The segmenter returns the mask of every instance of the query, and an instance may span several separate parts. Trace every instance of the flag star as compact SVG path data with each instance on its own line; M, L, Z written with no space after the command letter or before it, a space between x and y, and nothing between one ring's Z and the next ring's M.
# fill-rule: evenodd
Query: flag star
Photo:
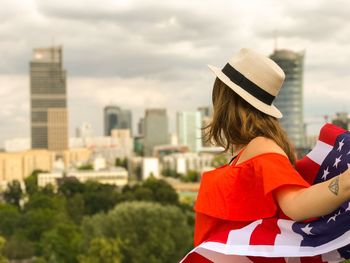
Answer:
M335 166L337 169L338 164L341 160L342 155L340 156L339 157L335 159L335 164L334 162L333 168Z
M309 224L307 225L303 228L300 229L306 234L309 235L313 235L315 234L311 233L312 227L309 226Z
M348 206L345 211L350 211L350 203L349 201Z
M329 174L329 170L328 172L329 167L328 166L326 170L325 168L323 175L322 174L322 179L325 180L327 179L327 175Z
M334 221L336 221L336 217L340 215L341 212L340 211L332 217L331 216L327 222L328 223L333 220Z
M337 150L337 151L341 151L341 150L344 145L344 138L343 140L339 142L339 146Z

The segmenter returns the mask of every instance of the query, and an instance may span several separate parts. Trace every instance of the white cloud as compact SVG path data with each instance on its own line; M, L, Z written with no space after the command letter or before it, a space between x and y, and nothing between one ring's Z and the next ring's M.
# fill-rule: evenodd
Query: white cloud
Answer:
M272 52L274 31L279 35L278 47L299 51L306 50L304 80L306 117L320 116L342 110L348 110L347 92L350 81L348 74L350 51L349 47L348 2L339 0L334 1L316 0L302 2L269 0L265 1L213 0L203 2L198 0L191 1L121 0L80 0L74 1L36 0L0 0L1 5L7 7L0 10L0 101L2 108L0 119L2 126L0 141L11 136L29 135L29 64L32 48L49 46L53 43L64 45L64 65L68 73L68 88L71 134L77 125L83 121L93 122L97 133L102 133L102 108L109 103L116 103L123 107L133 109L135 113L134 121L143 114L145 107L166 107L174 121L175 111L183 109L190 110L210 103L211 87L214 77L206 67L207 63L221 67L240 47L250 47L268 55Z

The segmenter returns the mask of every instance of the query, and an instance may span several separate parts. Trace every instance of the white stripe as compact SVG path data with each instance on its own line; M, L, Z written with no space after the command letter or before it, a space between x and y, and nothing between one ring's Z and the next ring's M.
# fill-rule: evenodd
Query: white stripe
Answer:
M349 244L350 236L350 230L340 237L325 244L320 246L314 247L302 247L294 245L275 246L267 245L253 245L249 246L245 245L229 245L221 243L215 242L204 242L196 248L200 248L200 247L220 253L228 255L256 256L271 257L306 257L319 255L327 253Z
M249 246L250 242L250 238L252 233L256 227L262 223L262 220L257 220L240 229L235 229L230 231L227 241L227 245L230 245Z
M295 222L290 220L280 219L277 222L279 228L281 232L280 234L276 236L275 242L275 246L300 246L301 242L303 239L302 235L301 235L297 233L292 230L292 226Z
M248 257L244 256L239 256L233 255L227 256L227 255L216 252L211 251L203 248L201 248L196 251L196 252L201 255L210 260L216 263L231 263L235 262L240 263L254 263Z
M308 159L309 158L318 164L321 165L324 160L329 153L333 148L334 147L330 145L318 140L316 144L316 145L311 152L307 154Z

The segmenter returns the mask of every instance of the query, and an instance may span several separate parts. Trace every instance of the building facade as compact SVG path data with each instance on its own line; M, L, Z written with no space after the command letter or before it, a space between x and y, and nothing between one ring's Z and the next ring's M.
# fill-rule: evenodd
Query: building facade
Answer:
M165 109L146 109L145 115L144 128L144 156L152 156L154 147L160 145L164 145L168 144L169 135L168 132L168 118Z
M132 115L130 110L123 110L119 107L111 105L104 107L104 130L105 136L110 136L113 129L128 129L132 132Z
M41 48L34 49L33 57L30 63L30 94L31 116L31 147L34 149L46 149L54 151L62 151L68 149L68 119L67 106L66 83L66 72L63 67L62 54L62 47Z
M201 114L199 111L191 112L183 111L177 113L177 127L178 143L181 145L185 145L189 147L190 151L194 152L198 152L202 146L202 142L201 137L202 137L201 130Z
M274 103L284 116L280 121L288 136L291 140L296 148L301 148L305 147L306 130L305 128L303 112L303 72L304 52L295 52L288 50L275 50L273 54L269 57L273 60L282 68L286 76L283 86Z

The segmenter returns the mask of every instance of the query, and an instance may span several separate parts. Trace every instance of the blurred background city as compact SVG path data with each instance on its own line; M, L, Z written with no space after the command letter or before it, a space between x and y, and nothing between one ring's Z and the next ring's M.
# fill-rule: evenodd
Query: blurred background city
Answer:
M348 59L350 54L347 19L350 11L350 2L314 0L301 3L296 1L170 1L102 0L98 1L0 0L0 95L0 149L0 185L1 193L0 216L0 262L176 262L191 249L194 217L193 207L202 173L227 163L231 155L222 153L222 149L203 140L203 128L210 123L212 116L211 93L214 77L206 65L211 64L221 67L242 47L252 48L272 58L286 73L285 83L275 103L284 115L281 123L294 144L299 156L306 154L316 144L318 131L328 121L349 130Z

